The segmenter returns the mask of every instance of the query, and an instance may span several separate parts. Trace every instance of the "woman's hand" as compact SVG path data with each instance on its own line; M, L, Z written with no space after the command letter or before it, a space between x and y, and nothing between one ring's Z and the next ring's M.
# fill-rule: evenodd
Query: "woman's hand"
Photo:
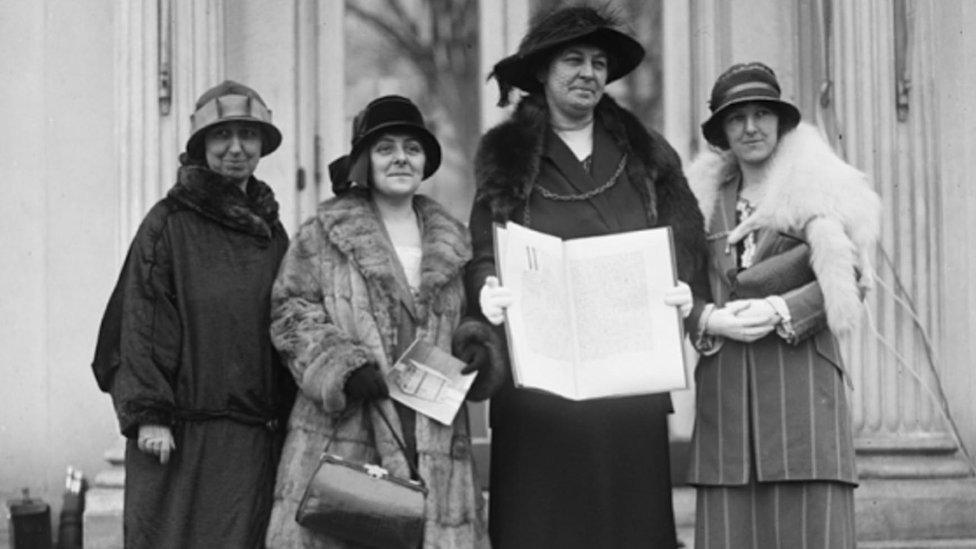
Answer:
M494 325L500 325L504 320L504 309L510 306L514 302L514 297L511 291L506 288L501 287L497 277L490 276L485 279L485 283L480 291L479 300L482 312L487 320Z
M724 307L715 309L707 320L705 328L708 333L743 342L750 343L768 335L775 327L779 320L779 316L765 300L755 299L749 299L729 302Z
M176 449L175 442L169 427L161 425L144 424L139 427L137 440L139 449L144 452L158 456L161 464L166 464L169 460L171 452Z
M752 318L758 320L763 320L771 324L774 328L782 319L770 302L765 299L746 299L739 302L745 302L748 306L735 315L740 318Z
M666 305L678 307L681 314L682 319L687 318L691 313L693 302L692 294L689 286L685 283L679 280L677 285L665 291L664 298L664 302Z

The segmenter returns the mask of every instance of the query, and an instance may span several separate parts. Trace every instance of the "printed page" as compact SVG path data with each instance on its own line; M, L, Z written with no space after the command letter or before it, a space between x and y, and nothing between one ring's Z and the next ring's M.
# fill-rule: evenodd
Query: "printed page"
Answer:
M569 398L575 398L573 366L575 352L570 309L567 298L561 239L509 222L500 243L496 231L496 261L502 284L514 293L514 304L506 310L506 325L514 380L517 386L540 389Z
M579 359L575 372L580 399L660 392L686 387L680 320L676 308L663 304L664 292L675 284L670 233L668 227L566 241L566 250L570 289L579 348Z
M385 374L391 398L445 425L451 425L475 377L475 374L464 375L460 373L466 364L446 352L424 341L417 339Z

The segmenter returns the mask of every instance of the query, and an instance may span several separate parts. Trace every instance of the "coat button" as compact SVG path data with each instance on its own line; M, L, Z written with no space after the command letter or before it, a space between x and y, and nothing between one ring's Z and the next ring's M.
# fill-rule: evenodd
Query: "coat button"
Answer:
M455 436L452 441L451 455L454 460L467 460L470 454L470 442L466 437L460 436Z

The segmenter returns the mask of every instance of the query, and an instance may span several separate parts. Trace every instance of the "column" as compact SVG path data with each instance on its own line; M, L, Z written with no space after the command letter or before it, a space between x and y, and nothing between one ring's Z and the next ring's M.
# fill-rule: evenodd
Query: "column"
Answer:
M217 83L223 74L223 0L157 0L153 2L134 2L117 0L114 27L116 38L116 103L120 106L116 125L118 166L117 179L120 188L122 220L118 247L124 252L144 215L175 181L177 158L189 136L189 119L197 96L205 89Z
M976 493L971 466L961 455L957 438L944 411L944 397L933 371L950 367L938 361L939 309L947 297L941 282L943 243L939 230L941 184L937 158L939 132L936 126L930 43L933 30L928 10L918 10L914 2L900 2L878 1L825 3L833 10L831 56L834 101L821 112L834 147L852 164L869 173L883 202L881 240L876 259L879 279L866 304L867 313L860 330L844 343L854 387L852 412L861 487L856 491L859 538L871 547L900 542L928 542L938 539L972 539L976 534Z

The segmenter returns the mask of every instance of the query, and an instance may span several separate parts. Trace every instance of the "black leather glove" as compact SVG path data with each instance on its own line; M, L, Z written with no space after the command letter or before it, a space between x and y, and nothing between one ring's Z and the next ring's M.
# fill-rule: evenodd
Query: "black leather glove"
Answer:
M383 378L377 365L371 362L365 364L357 369L348 377L344 386L344 392L348 398L358 400L371 400L388 397L389 393L388 386Z
M460 372L465 375L480 371L490 366L490 358L488 350L483 344L473 343L467 345L458 353L457 358L465 362L466 366Z

